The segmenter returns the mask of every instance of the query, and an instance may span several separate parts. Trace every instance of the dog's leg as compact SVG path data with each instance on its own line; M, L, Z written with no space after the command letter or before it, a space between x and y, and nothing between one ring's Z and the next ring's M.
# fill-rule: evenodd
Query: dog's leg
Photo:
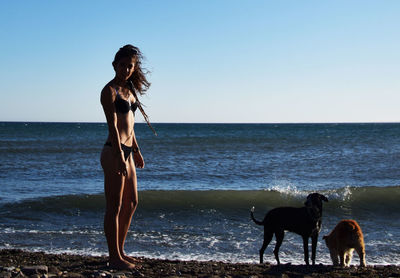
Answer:
M360 266L364 267L366 266L365 255L365 249L361 246L357 248L356 247L356 251L360 259Z
M343 267L345 266L345 251L343 250L339 250L339 256L340 266Z
M345 266L349 267L352 259L354 249L349 249L345 254Z
M282 230L280 231L276 231L275 233L276 239L276 243L274 251L273 251L278 265L280 265L279 254L279 250L284 238L284 231Z
M330 252L330 256L332 260L333 265L335 266L339 265L338 254L336 251L337 250L331 249Z
M265 251L265 250L269 244L273 237L273 232L266 229L264 229L264 239L263 244L259 252L260 260L260 264L264 263L263 262L263 255Z
M314 235L313 237L312 235L312 264L315 265L316 257L316 251L318 239L318 235Z
M309 258L308 241L308 236L303 236L303 242L304 256L304 260L307 266L308 264L309 266Z

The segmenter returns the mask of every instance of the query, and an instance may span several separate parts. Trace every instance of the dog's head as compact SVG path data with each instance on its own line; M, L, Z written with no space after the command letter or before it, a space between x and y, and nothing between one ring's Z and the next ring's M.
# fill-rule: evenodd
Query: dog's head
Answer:
M330 249L331 245L331 237L329 235L325 235L324 237L323 235L323 239L325 242L327 247Z
M328 198L323 195L318 193L311 193L313 194L309 194L305 203L304 203L307 208L318 208L321 212L322 208L322 201L328 202Z

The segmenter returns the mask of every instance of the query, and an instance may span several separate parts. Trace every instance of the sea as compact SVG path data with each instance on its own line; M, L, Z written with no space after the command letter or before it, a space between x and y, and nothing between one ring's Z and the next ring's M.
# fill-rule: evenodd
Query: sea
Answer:
M125 243L126 253L135 256L164 259L258 263L264 228L255 224L250 218L250 209L255 206L255 217L261 220L269 209L282 206L302 207L308 194L315 192L325 195L330 201L323 205L322 227L317 248L317 264L331 264L330 254L321 236L328 234L341 219L354 219L359 223L364 234L367 264L400 265L400 123L278 124L154 124L158 137L143 122L135 125L136 135L146 164L144 169L138 169L139 204ZM106 123L68 123L0 122L0 249L18 248L23 250L90 255L108 255L103 228L103 221L105 206L103 173L100 164L100 156L108 131ZM281 263L304 264L302 240L299 235L287 232L280 251ZM265 252L264 261L275 264L273 250L275 243L274 238ZM356 252L352 263L357 265L359 261Z

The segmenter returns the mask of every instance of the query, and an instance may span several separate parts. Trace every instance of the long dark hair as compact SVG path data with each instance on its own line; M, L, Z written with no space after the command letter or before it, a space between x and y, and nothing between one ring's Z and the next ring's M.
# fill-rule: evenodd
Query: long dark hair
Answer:
M132 75L129 79L133 84L135 91L142 95L147 91L151 84L147 79L145 75L150 72L142 68L142 64L143 56L140 50L136 47L132 45L128 44L119 49L114 58L113 65L118 63L118 61L125 57L134 58L135 60L135 67L134 71Z
M119 49L114 58L113 65L117 64L120 59L127 57L135 59L135 66L134 71L132 75L128 80L127 85L132 92L138 104L138 107L148 125L152 130L156 136L158 135L150 123L148 116L144 111L143 106L138 97L137 94L144 95L146 91L147 91L151 84L147 79L145 75L150 72L142 68L142 64L143 56L140 50L136 47L132 45L128 44Z

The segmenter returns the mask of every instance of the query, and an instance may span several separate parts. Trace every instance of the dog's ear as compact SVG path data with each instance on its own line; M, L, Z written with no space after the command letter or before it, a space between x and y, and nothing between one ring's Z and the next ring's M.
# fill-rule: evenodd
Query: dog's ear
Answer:
M307 207L311 207L312 206L312 202L311 199L313 194L309 194L307 197L305 203L304 201L304 205Z
M328 202L328 198L321 194L320 196L321 200L326 201L324 202Z

